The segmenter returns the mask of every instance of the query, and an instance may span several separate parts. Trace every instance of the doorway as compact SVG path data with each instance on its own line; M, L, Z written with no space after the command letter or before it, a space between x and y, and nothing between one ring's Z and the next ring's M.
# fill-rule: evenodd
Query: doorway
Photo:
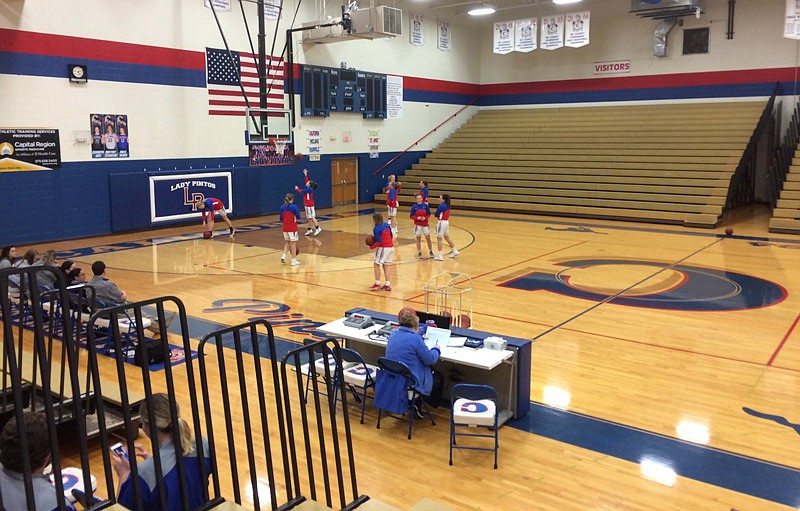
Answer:
M356 204L358 195L358 159L354 157L352 158L333 158L331 161L331 179L332 205L335 206L351 204Z

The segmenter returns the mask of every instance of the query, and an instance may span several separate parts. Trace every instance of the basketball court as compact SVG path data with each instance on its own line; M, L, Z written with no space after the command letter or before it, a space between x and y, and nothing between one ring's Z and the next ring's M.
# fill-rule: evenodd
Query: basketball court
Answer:
M377 414L368 407L365 425L353 424L361 490L368 495L405 509L426 496L454 509L664 509L777 510L800 506L798 486L800 455L793 446L800 431L800 341L797 291L800 287L800 236L768 236L765 211L738 212L720 226L732 225L735 232L645 224L454 211L450 234L461 254L441 262L417 258L408 211L399 211L399 241L391 292L366 290L372 282L372 254L363 242L372 225L372 204L319 211L322 234L299 240L301 266L281 265L282 236L276 216L232 220L238 229L235 241L223 235L204 241L197 226L66 242L36 248L51 248L86 267L99 258L108 265L108 275L135 300L170 294L184 301L194 325L234 325L257 317L272 322L277 337L296 342L312 335L316 327L341 317L346 309L358 307L393 313L406 304L424 309L424 284L441 271L472 276L473 328L503 335L534 339L531 381L532 412L525 418L510 422L500 430L500 468L495 473L485 453L458 453L453 467L447 466L447 410L437 410L437 426L419 425L407 442L402 423L374 426ZM208 332L190 329L195 340Z

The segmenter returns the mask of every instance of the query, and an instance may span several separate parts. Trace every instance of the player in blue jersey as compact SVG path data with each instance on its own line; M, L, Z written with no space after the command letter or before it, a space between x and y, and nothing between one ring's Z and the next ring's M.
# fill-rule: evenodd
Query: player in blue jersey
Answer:
M449 194L442 194L440 197L440 204L435 213L437 219L437 223L435 232L437 239L437 245L438 253L434 260L443 261L442 242L443 237L452 249L448 257L455 258L459 253L449 236L449 219L451 211L450 205L451 199Z
M410 216L414 222L414 232L416 239L417 255L418 259L422 259L421 244L421 237L425 235L429 251L429 255L432 259L434 257L430 235L429 220L431 213L429 206L423 202L423 197L421 193L416 193L416 204L412 206Z
M381 213L373 213L373 220L374 223L373 234L375 241L370 248L376 250L374 261L374 270L375 282L368 290L375 291L382 290L391 291L391 265L394 255L394 247L392 235L392 229L389 223L383 221L383 217ZM385 279L385 283L382 287L380 283L381 273L382 266Z

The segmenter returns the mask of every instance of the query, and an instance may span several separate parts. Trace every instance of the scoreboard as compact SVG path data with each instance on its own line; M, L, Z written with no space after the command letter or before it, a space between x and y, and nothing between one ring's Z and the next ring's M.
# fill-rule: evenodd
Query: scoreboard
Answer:
M355 70L302 65L301 116L328 117L331 112L360 113L365 118L385 119L387 115L386 75Z

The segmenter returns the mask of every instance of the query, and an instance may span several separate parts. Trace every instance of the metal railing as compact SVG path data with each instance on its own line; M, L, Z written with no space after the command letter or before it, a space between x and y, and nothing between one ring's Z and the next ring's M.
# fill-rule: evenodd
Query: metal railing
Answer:
M733 209L754 203L755 198L755 179L757 168L757 147L766 128L770 122L775 123L774 106L779 84L776 83L771 96L767 103L751 136L736 169L731 177L724 209Z

